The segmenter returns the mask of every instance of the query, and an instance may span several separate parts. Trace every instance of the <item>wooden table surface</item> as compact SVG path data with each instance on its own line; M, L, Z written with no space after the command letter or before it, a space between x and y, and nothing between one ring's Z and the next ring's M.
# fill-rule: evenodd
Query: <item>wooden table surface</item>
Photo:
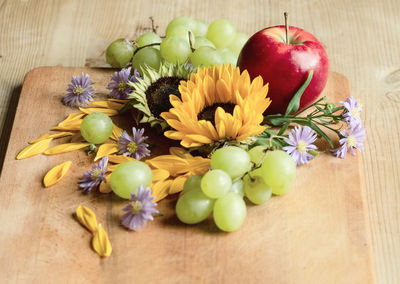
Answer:
M363 117L367 130L367 141L362 155L363 179L365 188L377 283L400 283L400 190L400 151L398 145L400 129L400 42L400 6L397 0L367 0L281 1L277 0L261 1L226 0L202 1L183 0L177 1L153 1L149 0L105 1L31 1L27 0L15 1L0 0L0 161L3 160L23 79L28 70L38 66L84 66L86 58L100 56L108 43L119 37L127 37L133 39L149 27L148 16L153 16L162 33L168 23L174 16L185 15L201 18L209 22L217 18L229 18L243 32L251 34L265 27L282 23L284 10L289 12L291 24L301 27L317 36L325 46L330 59L331 69L347 76L351 82L353 95L362 101L364 108Z

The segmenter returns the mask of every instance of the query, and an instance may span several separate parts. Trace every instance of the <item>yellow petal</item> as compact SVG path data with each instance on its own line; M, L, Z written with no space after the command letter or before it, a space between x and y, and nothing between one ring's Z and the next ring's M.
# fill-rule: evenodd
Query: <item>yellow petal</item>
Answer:
M152 171L152 178L153 182L154 182L167 179L170 175L168 171L163 169L155 169L153 170Z
M68 115L66 119L65 119L57 125L59 126L60 126L60 127L70 123L75 120L79 120L84 116L87 114L80 112L76 113L72 113Z
M102 182L100 183L99 190L102 193L110 193L112 190L110 184L110 178L111 174L109 174L105 175L105 177L107 182L106 183Z
M94 234L97 231L98 225L96 216L94 212L86 206L81 205L77 207L76 214L76 215L79 222L86 228Z
M120 110L124 105L124 103L117 102L108 100L106 101L94 101L89 103L88 106L99 107L103 108L107 108L116 110Z
M123 133L123 129L122 129L116 125L114 123L113 125L112 134L110 138L116 141L118 141L121 134Z
M127 156L119 155L109 155L108 158L109 158L109 162L118 164L130 161L135 161L135 159L131 157Z
M113 116L118 115L118 111L113 109L103 108L84 108L80 107L79 109L83 112L87 114L89 114L99 112L103 113L109 116Z
M169 189L169 194L174 194L179 192L183 190L183 186L187 178L187 176L180 176L176 178L175 178L172 183Z
M172 180L167 180L163 181L160 181L156 183L151 186L152 190L152 195L156 197L153 201L153 202L157 202L162 199L169 195L168 194L169 188L172 183Z
M166 170L173 176L179 171L187 167L188 163L187 161L174 155L161 155L146 161L144 162L152 166L153 168L164 169Z
M82 119L75 119L77 120L72 120L61 125L56 126L51 128L51 130L62 131L76 131L80 130L80 126L82 122Z
M54 139L52 138L47 138L49 139L42 140L31 145L25 148L20 152L19 153L16 158L19 160L23 159L39 154L43 153L49 146L50 142Z
M71 161L67 161L54 167L49 171L48 171L43 180L45 187L49 187L53 185L62 179L68 171L72 163Z
M108 165L107 168L107 172L111 172L115 170L119 165L120 164L117 164L113 165Z
M124 104L128 102L129 102L129 100L117 99L109 98L108 101L120 103Z
M118 152L119 149L117 144L113 143L106 143L101 145L100 145L96 154L94 161L96 161L101 158L117 152Z
M89 143L67 143L65 144L61 144L50 148L43 153L46 155L51 155L63 153L72 151L84 148L90 145Z
M169 150L170 154L173 155L177 156L184 159L192 157L192 155L186 150L180 147L170 147Z
M107 234L103 228L101 224L98 224L98 229L95 233L92 240L92 244L93 248L99 256L103 257L107 257L111 255L112 251L112 247Z
M50 138L57 139L55 138L60 138L68 136L71 136L75 133L69 132L61 132L57 133L48 133L44 134L38 138L33 140L29 142L29 144L33 144L42 140L44 140Z

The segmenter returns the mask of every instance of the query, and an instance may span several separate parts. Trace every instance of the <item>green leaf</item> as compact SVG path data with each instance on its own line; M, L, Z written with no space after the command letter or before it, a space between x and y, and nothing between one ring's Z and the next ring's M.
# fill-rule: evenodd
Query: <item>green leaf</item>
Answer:
M288 122L282 126L278 133L278 136L281 136L283 133L284 135L284 133L287 129L290 123Z
M332 141L318 126L312 122L310 122L310 127L315 131L328 142L331 148L335 147L334 146Z
M297 111L299 108L300 104L300 100L302 95L310 83L313 76L313 70L310 70L308 74L308 76L305 82L304 83L295 94L291 100L287 108L284 116L286 116Z
M275 118L271 118L267 120L272 124L272 125L277 126L284 124L291 121L290 120L289 118L282 117L279 117Z

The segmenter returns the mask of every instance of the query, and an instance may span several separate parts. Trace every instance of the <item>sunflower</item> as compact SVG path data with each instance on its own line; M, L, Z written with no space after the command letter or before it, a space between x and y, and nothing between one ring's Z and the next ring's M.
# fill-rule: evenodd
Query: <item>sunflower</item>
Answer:
M161 112L168 111L171 107L169 100L169 95L172 94L180 98L180 93L178 87L181 80L188 80L193 68L187 64L179 64L161 63L159 70L156 70L150 67L143 68L143 77L136 77L137 81L127 83L135 90L128 96L131 101L131 105L139 111L141 112L142 116L140 122L143 123L149 123L152 127L159 124L164 128L168 125L165 122L160 116Z
M165 136L171 139L180 140L181 145L187 148L228 141L244 141L247 137L260 134L266 128L260 125L263 120L263 113L270 104L271 100L267 97L268 89L268 84L264 85L260 75L251 81L247 71L240 73L239 68L233 69L232 64L198 69L197 73L192 73L189 81L181 81L179 87L180 97L172 94L169 101L173 107L167 112L163 112L161 116L173 130L165 131Z

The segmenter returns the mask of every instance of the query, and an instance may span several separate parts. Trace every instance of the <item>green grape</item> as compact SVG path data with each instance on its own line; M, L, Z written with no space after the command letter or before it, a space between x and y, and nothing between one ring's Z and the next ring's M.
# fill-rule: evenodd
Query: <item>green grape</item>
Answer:
M233 41L232 41L228 47L230 50L236 54L240 54L241 50L249 38L249 36L243 33L236 33L236 34Z
M196 37L201 36L206 36L208 28L208 24L207 24L203 21L199 19L195 19L195 28L192 29Z
M260 176L255 176L251 175L251 178L249 174L244 176L243 181L244 192L245 192L247 198L253 203L259 205L265 203L271 197L272 193L270 186L265 183L264 179Z
M222 170L216 169L218 170L211 170L205 174L201 180L201 188L204 194L205 194L210 198L219 198L223 196L228 192L232 185L232 181L230 177L227 173Z
M276 150L268 152L262 164L261 169L262 175L266 183L270 185L272 189L272 193L276 195L280 195L286 193L291 187L296 175L296 165L293 159L285 152L281 150Z
M211 158L211 169L220 169L224 171L230 175L233 180L243 175L250 170L251 166L250 157L246 151L241 148L233 146L224 147L219 149L215 151Z
M211 41L204 37L200 36L199 37L195 37L195 39L194 48L197 49L203 46L207 46L211 47L215 49L215 47L213 43Z
M265 157L268 147L263 145L258 145L260 146L256 146L249 150L248 153L252 162L256 165L258 165Z
M165 60L175 64L178 63L184 63L188 58L191 53L191 50L189 45L187 41L179 37L175 36L171 36L163 40L160 46L160 49L161 55Z
M193 32L188 28L184 26L173 26L168 32L166 35L166 38L173 36L175 36L184 39L189 45L189 47L191 42L192 46L195 42L195 38ZM190 36L190 40L189 42L189 38Z
M226 64L232 64L233 67L236 67L237 62L238 58L238 55L229 50L230 49L225 48L223 49L220 50L220 51L223 58L223 63Z
M162 40L158 34L151 32L147 32L149 33L145 33L139 36L136 41L137 42L137 46L140 47L155 43L161 43L162 41ZM159 45L155 45L151 47L159 50Z
M189 17L181 16L173 19L167 26L165 34L168 34L170 29L172 29L177 26L182 26L186 27L191 30L197 29L196 28L197 24L195 20Z
M242 179L239 179L234 182L233 183L230 189L230 192L233 192L237 194L242 197L244 196L243 181Z
M214 221L219 229L229 232L239 229L243 223L245 219L246 215L246 205L242 197L235 193L229 192L224 196L216 201L214 206L213 213Z
M194 67L202 66L206 67L214 65L219 65L223 64L223 60L222 56L219 51L211 47L207 46L201 46L193 52L190 56L190 61Z
M184 184L182 194L183 192L183 194L192 190L201 190L201 182L202 176L198 175L193 175L186 179L186 180Z
M80 131L83 138L88 142L94 144L100 144L106 141L110 137L112 133L113 123L109 117L103 113L97 112L88 115L83 119L80 127Z
M214 21L209 25L209 27L207 33L207 38L213 42L215 46L219 49L229 46L233 41L235 37L236 33L234 25L229 21L225 19L219 19Z
M120 68L124 67L130 62L134 52L135 48L131 42L127 39L118 39L114 41L107 47L106 52L106 62L112 66L114 68Z
M131 161L120 164L112 173L110 179L110 185L112 189L115 194L122 198L127 199L131 198L131 193L137 193L138 188L142 185L146 187L150 186L152 179L152 172L150 168L145 163L138 161Z
M141 72L142 74L142 69L146 65L151 67L156 70L158 70L159 69L161 60L160 51L152 47L146 47L137 51L135 55L133 56L132 61L132 68L138 70L140 74Z
M192 190L184 194L179 198L175 208L178 219L182 222L188 224L195 224L200 222L206 219L210 214L212 212L215 201L209 198L200 190Z

